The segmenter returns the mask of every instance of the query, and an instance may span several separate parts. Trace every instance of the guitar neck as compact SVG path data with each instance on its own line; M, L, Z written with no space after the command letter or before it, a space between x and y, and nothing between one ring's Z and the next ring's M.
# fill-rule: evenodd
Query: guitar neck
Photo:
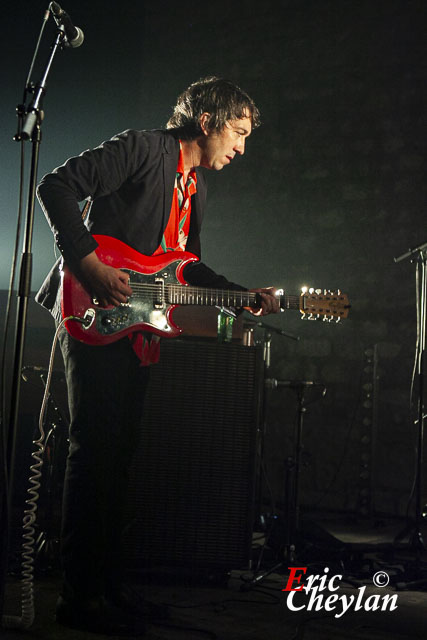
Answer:
M256 307L260 306L260 294L247 291L214 289L201 287L174 285L166 285L168 303L172 304L229 307ZM282 295L278 297L281 309L299 309L300 305L300 296Z

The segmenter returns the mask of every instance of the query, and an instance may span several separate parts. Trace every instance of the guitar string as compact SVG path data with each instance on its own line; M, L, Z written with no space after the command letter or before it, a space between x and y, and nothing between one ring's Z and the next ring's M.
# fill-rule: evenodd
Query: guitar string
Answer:
M231 304L230 300L242 302L244 300L251 301L255 301L257 296L256 292L215 289L207 289L183 285L169 284L164 287L168 298L187 298L196 298L204 300L210 300L214 306L215 303L212 298L216 298L223 302L227 300L228 304ZM130 285L134 293L139 294L150 294L154 297L162 291L162 284L151 284L135 283L130 281ZM299 302L301 296L283 295L282 298L289 304L295 304Z
M148 293L152 292L156 293L163 290L169 293L176 295L190 296L193 295L204 296L208 297L212 296L231 297L239 299L243 297L248 298L256 298L256 294L253 292L244 292L246 291L239 292L231 290L211 289L208 290L190 287L169 285L163 289L161 285L137 285L130 283L132 290L137 292Z
M133 297L153 299L165 298L164 302L171 304L181 304L213 306L250 306L256 299L256 292L229 290L200 288L189 285L183 285L179 283L168 283L164 285L161 283L145 283L135 282L130 279L129 282L133 289ZM279 297L284 300L285 308L292 309L300 309L302 297L307 305L303 311L309 313L314 311L310 309L310 295L301 293L299 296L285 294ZM328 309L328 313L337 313L338 309ZM329 293L333 300L335 294ZM330 302L330 299L324 302Z
M213 291L229 291L234 294L238 294L242 293L247 294L257 294L255 292L244 290L219 289L187 284L183 284L179 282L174 283L152 282L140 282L137 280L133 280L130 278L128 284L139 287L154 287L156 288L164 286L165 288L174 287L181 289L190 290ZM283 294L284 297L291 297L298 298L301 296L307 297L312 296L318 298L323 294L319 293L314 294L307 292L303 292L297 295L293 294ZM322 295L334 297L344 298L345 294L330 291Z
M130 278L129 283L133 289L133 295L136 297L149 297L153 299L161 297L166 298L167 303L186 304L200 304L214 306L218 304L232 306L250 306L256 299L256 292L216 289L209 289L180 284L180 283L142 283L133 281ZM305 304L310 303L310 296L302 293L298 296L285 294L281 296L287 308L300 308L301 297L305 298ZM333 300L335 295L331 292L329 295ZM305 311L309 311L309 307L305 307ZM331 298L324 302L331 302Z
M215 294L228 295L235 297L245 296L256 297L257 292L221 289L214 289L177 284L168 284L163 287L167 290L172 290L175 292L181 292L187 295L189 294L196 293L199 295L211 295ZM150 290L157 291L162 289L162 283L147 283L149 284L135 282L130 279L129 284L133 290ZM291 300L299 300L301 296L284 294L283 296L278 296Z
M168 284L164 285L165 290L181 291L186 294L195 293L206 295L210 295L215 293L233 296L238 296L245 295L251 297L256 297L257 292L235 290L206 288L189 285L178 284ZM129 285L135 290L147 290L151 289L157 291L162 289L162 283L141 283L129 280ZM298 300L302 297L308 299L313 298L317 300L323 300L318 294L315 295L302 293L298 295L286 294L279 296L288 300ZM325 301L344 298L340 294L329 293L327 299L325 296Z
M207 292L202 289L195 289L187 287L175 287L174 290L170 284L163 294L161 286L138 285L140 286L133 286L133 295L138 298L145 297L151 297L154 299L157 297L165 297L169 300L183 303L189 301L194 304L209 303L213 306L219 303L224 304L226 301L229 306L237 306L246 302L254 302L256 299L256 293L252 292L239 292L224 290L210 290ZM299 307L303 297L306 305L310 305L311 300L309 296L290 296L281 296L286 306L295 306ZM330 299L323 302L327 304L338 300ZM316 298L315 302L319 302ZM336 303L334 306L336 311Z

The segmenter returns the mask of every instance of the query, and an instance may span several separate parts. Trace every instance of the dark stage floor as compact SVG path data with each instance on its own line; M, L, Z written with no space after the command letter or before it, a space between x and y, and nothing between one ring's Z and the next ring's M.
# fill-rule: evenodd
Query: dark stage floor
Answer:
M425 637L427 630L427 581L417 588L405 589L404 581L414 577L402 572L413 564L414 555L408 548L405 538L396 541L396 534L401 531L402 523L361 521L346 517L312 521L312 539L308 541L294 566L308 566L307 574L325 576L324 568L329 567L329 576L346 573L344 580L336 580L314 594L304 592L291 595L283 590L289 576L281 571L269 575L258 585L247 591L240 589L252 575L247 571L233 571L224 582L210 580L202 571L196 582L183 579L184 570L155 570L134 585L149 600L170 605L171 617L167 624L150 624L145 637L149 640L201 640L206 639L231 640L288 640L371 639L396 638L401 640ZM60 627L54 620L54 611L60 580L57 572L49 571L35 578L35 622L28 631L3 630L2 636L6 640L30 638L62 639L66 640L105 637ZM5 614L19 614L20 586L17 577L9 576ZM317 599L309 610L310 595L316 595ZM426 556L422 553L421 565L426 566ZM388 577L390 581L388 586L382 586ZM266 557L265 567L272 565ZM348 603L349 609L342 613Z

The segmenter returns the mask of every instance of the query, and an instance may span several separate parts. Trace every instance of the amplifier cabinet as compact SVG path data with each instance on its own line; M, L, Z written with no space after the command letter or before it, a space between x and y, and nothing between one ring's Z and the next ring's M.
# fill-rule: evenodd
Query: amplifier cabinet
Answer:
M215 567L229 570L248 566L250 560L255 488L257 473L257 441L259 430L263 368L261 348L232 343L222 344L212 340L175 339L163 342L160 363L152 367L140 442L131 468L127 510L128 524L124 534L124 560L129 567L160 565L164 566Z

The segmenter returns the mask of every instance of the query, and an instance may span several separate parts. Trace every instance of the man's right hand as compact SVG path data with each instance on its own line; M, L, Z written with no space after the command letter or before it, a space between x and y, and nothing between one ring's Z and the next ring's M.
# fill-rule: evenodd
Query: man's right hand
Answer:
M129 280L129 275L117 268L112 267L101 262L94 251L81 259L80 264L81 274L90 293L93 297L96 297L100 305L105 307L111 305L117 306L128 301L128 299L132 294L132 290L128 284Z

